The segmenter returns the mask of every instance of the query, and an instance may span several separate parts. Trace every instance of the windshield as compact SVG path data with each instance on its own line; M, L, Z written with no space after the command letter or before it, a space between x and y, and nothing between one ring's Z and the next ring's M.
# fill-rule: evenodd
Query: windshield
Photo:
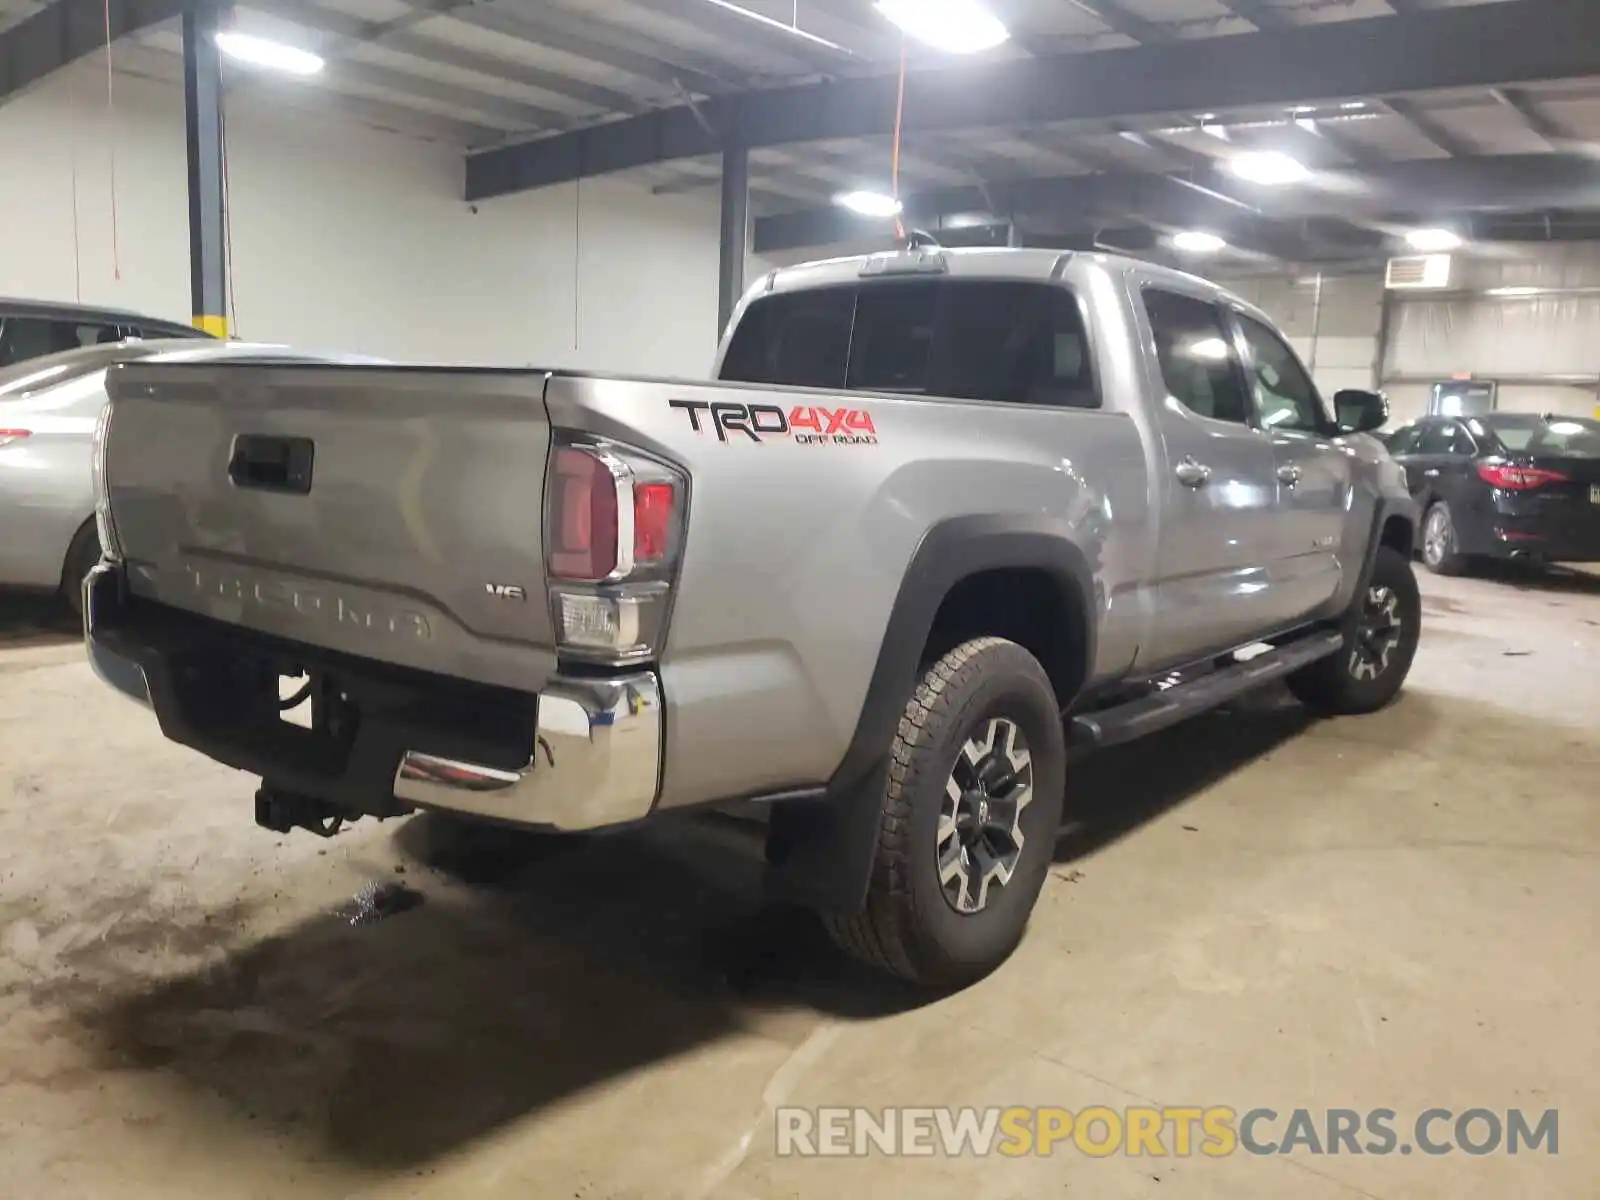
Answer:
M1485 422L1507 453L1551 457L1600 457L1600 421L1583 418L1552 416L1502 416Z

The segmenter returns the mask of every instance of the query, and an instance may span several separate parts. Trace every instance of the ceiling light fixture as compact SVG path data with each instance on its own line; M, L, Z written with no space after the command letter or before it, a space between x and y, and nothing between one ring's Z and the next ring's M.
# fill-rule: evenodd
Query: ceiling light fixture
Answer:
M323 57L302 49L266 39L230 31L222 31L214 36L219 49L230 57L248 64L299 76L308 76L320 72L325 65Z
M1310 177L1310 171L1301 163L1288 155L1273 151L1241 154L1230 159L1227 168L1237 177L1248 182L1270 186L1278 186L1301 182Z
M1537 286L1519 285L1494 287L1487 289L1486 294L1491 296L1502 297L1527 297L1541 295L1546 290Z
M1464 240L1454 231L1443 228L1422 228L1409 231L1404 238L1410 247L1423 253L1437 253L1458 249Z
M860 216L879 218L887 218L897 216L902 210L902 205L899 200L887 194L866 190L858 190L838 194L834 198L834 203Z
M946 53L969 54L989 50L1007 41L1010 35L1005 25L978 0L876 0L875 6L882 15L908 35Z
M848 49L834 42L802 29L798 25L798 13L796 13L796 23L792 24L781 21L728 0L707 0L718 7L769 27L835 51L847 54L851 53Z
M1174 248L1185 253L1208 254L1215 253L1225 248L1227 244L1224 239L1212 233L1198 230L1183 230L1171 236L1171 243Z

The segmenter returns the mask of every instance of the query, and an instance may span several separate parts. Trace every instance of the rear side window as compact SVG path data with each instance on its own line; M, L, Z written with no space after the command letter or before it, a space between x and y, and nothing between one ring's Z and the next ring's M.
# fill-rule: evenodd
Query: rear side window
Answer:
M1205 418L1248 425L1251 410L1243 385L1236 350L1220 310L1211 303L1174 292L1146 288L1144 300L1162 376L1169 393L1191 411Z
M46 355L119 340L118 327L114 325L86 323L70 320L28 317L0 318L0 368Z
M1088 336L1075 296L1059 286L1030 282L919 279L876 282L856 287L773 296L754 302L738 325L721 376L726 381L807 386L1085 408L1099 407Z
M1049 406L1095 408L1100 404L1093 377L1088 336L1075 295L1058 286L1024 283L975 281L946 287L942 329L935 356L940 394L976 399L990 399Z

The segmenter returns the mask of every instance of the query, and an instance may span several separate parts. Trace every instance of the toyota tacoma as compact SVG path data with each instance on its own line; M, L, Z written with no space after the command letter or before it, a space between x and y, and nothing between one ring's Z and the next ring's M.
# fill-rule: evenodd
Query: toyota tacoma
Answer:
M844 950L917 983L954 985L992 970L1018 943L1044 880L1069 794L1068 755L1142 736L1277 679L1319 714L1377 711L1401 689L1419 640L1421 606L1411 566L1416 516L1403 473L1369 432L1387 418L1382 395L1351 390L1326 401L1266 315L1211 283L1154 265L1097 254L918 247L773 271L744 297L722 343L713 382L557 371L146 360L113 368L96 439L97 518L105 558L85 585L87 650L100 677L151 707L166 737L259 778L256 820L277 831L428 810L557 833L617 827L699 807L754 804L767 811L767 871L776 894L815 906Z

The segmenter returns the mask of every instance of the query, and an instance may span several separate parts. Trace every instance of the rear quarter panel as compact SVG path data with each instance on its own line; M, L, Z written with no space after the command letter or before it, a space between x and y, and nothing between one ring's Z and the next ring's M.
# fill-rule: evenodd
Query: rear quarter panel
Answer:
M1047 516L1080 547L1097 579L1098 673L1123 669L1135 654L1136 605L1131 596L1146 576L1148 501L1143 442L1134 421L1125 413L778 389L556 376L547 395L551 423L629 442L683 465L691 477L689 527L662 669L667 709L667 751L662 807L825 783L840 764L856 727L896 596L916 549L930 528L946 517L976 514ZM848 408L860 414L851 440L806 442L794 432L720 436L705 415L697 432L688 411L670 402L768 404L792 419L796 410Z
M100 373L28 399L0 403L0 428L26 428L32 436L0 448L0 586L54 589L61 583L66 553L77 530L93 516L92 439L94 426L105 397Z

